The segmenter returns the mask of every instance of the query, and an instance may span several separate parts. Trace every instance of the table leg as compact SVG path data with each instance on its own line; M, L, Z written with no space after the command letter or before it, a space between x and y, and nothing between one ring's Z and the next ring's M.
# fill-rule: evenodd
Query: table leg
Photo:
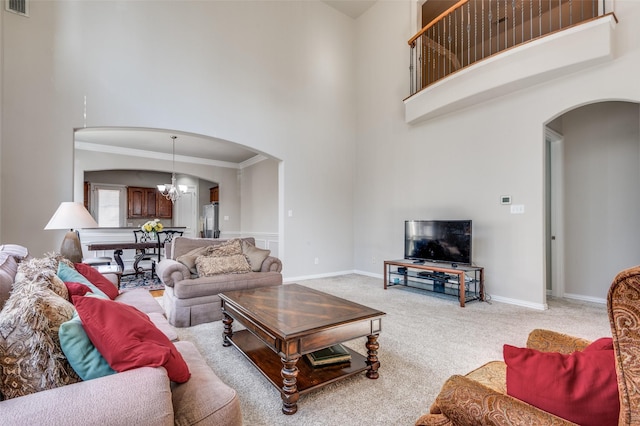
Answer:
M377 379L379 376L378 370L380 366L380 363L377 356L377 352L379 348L378 335L367 335L367 341L366 345L368 357L367 358L367 364L371 367L367 371L366 376L371 379Z
M284 414L291 415L297 413L297 402L299 398L299 393L297 387L297 382L298 368L295 366L299 358L288 360L284 358L281 358L283 365L281 372L283 379L283 386L281 395L283 402L282 411Z
M223 338L223 346L227 347L232 345L230 344L232 344L230 340L233 334L232 327L233 322L233 318L228 315L225 313L222 321L224 325Z
M116 262L122 271L124 271L124 264L121 257L123 253L123 250L121 249L117 249L115 250L114 251L114 258Z

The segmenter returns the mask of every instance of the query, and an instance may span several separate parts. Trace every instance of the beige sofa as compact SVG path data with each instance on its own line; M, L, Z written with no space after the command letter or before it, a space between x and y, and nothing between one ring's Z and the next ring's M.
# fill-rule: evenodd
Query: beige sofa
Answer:
M259 266L255 268L259 270L243 273L231 273L200 277L187 266L176 259L191 252L195 249L212 246L217 246L232 240L202 238L177 237L171 242L165 246L165 257L157 266L157 273L165 287L163 298L165 312L170 324L177 327L186 327L222 319L220 292L277 285L282 285L282 263L277 257L267 256ZM242 238L242 240L255 246L255 238Z
M162 308L147 290L133 290L120 293L115 300L135 307L148 315L152 322L172 341L187 365L191 376L185 383L179 384L170 381L167 371L162 367L141 367L85 381L76 376L71 381L67 378L74 376L73 370L62 377L61 383L50 384L53 360L43 370L41 382L45 383L44 388L33 393L29 390L9 399L0 392L0 423L15 425L51 424L62 425L230 425L242 425L242 419L238 397L235 391L220 380L207 364L193 344L186 341L177 341L177 335L164 316ZM0 246L0 308L7 307L0 315L0 328L4 328L0 340L0 356L10 353L7 335L17 332L9 326L13 321L7 313L16 302L7 299L16 275L18 264L32 260L17 254L15 250L10 254L2 251L4 246ZM16 375L23 375L31 371L13 360L6 359L0 362L0 380L4 387L18 380ZM44 291L50 298L63 297L48 289L45 284L44 290L38 288L37 292ZM114 275L104 275L115 285L118 278ZM41 307L34 303L32 311L37 311ZM57 336L57 330L50 330L51 336ZM67 361L57 359L57 366ZM72 305L65 299L60 304Z

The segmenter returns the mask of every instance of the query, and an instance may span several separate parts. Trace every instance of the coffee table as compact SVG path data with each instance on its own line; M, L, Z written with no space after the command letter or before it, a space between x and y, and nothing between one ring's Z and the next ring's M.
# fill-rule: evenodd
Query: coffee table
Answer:
M380 363L377 356L379 345L377 340L381 329L381 320L386 313L297 284L284 285L221 293L224 329L223 346L235 346L280 391L283 403L282 410L285 415L297 413L297 402L300 395L341 379L366 371L366 377L377 380ZM304 360L297 362L305 354L360 337L367 337L366 347L367 353L366 357L348 348L351 355L351 363L314 368ZM234 332L232 328L235 320L247 329Z

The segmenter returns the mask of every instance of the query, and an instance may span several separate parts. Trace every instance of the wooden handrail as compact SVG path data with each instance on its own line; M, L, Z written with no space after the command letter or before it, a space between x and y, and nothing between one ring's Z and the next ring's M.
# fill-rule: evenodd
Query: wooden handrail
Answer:
M488 57L531 41L611 14L617 22L614 12L604 13L598 9L598 0L589 0L586 6L568 0L556 0L552 3L545 0L521 0L519 8L511 0L460 0L432 20L408 41L411 50L410 77L411 95L435 82ZM488 1L487 15L484 9Z
M408 42L409 45L412 45L418 37L419 38L423 34L430 28L440 21L444 16L446 16L461 5L468 3L469 0L460 0L455 4L439 15L428 24L421 29L418 33L411 38Z

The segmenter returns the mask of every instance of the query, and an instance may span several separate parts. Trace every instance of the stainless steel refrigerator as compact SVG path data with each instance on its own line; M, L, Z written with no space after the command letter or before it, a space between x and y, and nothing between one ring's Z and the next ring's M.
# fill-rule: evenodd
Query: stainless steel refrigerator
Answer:
M219 225L219 206L217 202L212 203L204 205L203 208L203 236L206 238L219 238L220 234Z

